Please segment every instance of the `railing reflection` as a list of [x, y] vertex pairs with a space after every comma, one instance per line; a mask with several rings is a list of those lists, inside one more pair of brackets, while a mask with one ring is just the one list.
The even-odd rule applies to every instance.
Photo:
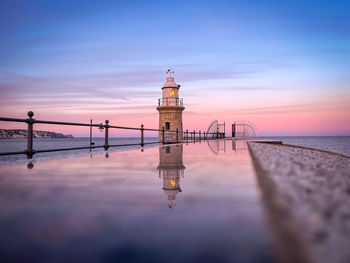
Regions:
[[244, 150], [248, 150], [248, 147], [247, 140], [232, 140], [232, 150], [235, 151]]
[[218, 154], [219, 154], [220, 151], [226, 152], [226, 141], [224, 140], [208, 140], [207, 142], [210, 149], [213, 153]]
[[217, 139], [219, 140], [207, 140], [207, 143], [210, 150], [214, 153], [218, 155], [220, 152], [225, 153], [226, 153], [226, 143], [232, 142], [232, 149], [234, 152], [239, 151], [244, 151], [248, 150], [248, 146], [247, 141], [249, 140], [243, 140], [239, 139], [239, 140], [234, 139], [228, 140], [223, 140]]

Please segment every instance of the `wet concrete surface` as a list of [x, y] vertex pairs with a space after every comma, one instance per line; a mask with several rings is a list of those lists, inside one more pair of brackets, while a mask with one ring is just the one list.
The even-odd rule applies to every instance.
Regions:
[[349, 248], [350, 238], [350, 158], [342, 155], [313, 149], [267, 143], [249, 142], [249, 146], [254, 162], [257, 173], [257, 177], [262, 190], [267, 207], [270, 214], [271, 223], [275, 229], [279, 245], [280, 259], [289, 262], [297, 261], [310, 262], [350, 262], [350, 252]]
[[69, 156], [59, 159], [35, 159], [30, 167], [22, 162], [0, 164], [0, 257], [3, 262], [270, 262], [274, 260], [271, 238], [252, 162], [246, 143], [227, 140], [150, 148], [120, 152], [110, 152], [108, 156], [100, 152], [90, 155]]

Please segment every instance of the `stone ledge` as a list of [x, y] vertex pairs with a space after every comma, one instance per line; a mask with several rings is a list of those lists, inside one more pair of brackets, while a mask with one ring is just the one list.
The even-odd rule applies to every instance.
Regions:
[[270, 216], [270, 221], [276, 236], [277, 249], [280, 261], [287, 262], [350, 262], [350, 252], [348, 248], [350, 241], [350, 158], [339, 154], [302, 147], [288, 145], [257, 142], [249, 142], [248, 146], [252, 157], [265, 204]]

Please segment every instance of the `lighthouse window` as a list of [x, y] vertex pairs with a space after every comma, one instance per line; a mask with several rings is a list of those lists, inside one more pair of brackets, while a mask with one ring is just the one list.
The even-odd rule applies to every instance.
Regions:
[[165, 124], [165, 128], [166, 130], [170, 130], [170, 122], [166, 122]]
[[170, 146], [166, 146], [165, 151], [167, 154], [170, 153]]

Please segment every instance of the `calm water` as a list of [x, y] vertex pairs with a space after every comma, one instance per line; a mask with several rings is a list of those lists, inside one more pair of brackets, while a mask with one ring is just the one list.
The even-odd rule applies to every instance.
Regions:
[[[350, 156], [350, 136], [301, 136], [297, 137], [260, 137], [263, 139], [276, 140], [280, 140], [284, 143], [331, 151], [349, 156]], [[34, 139], [34, 149], [40, 150], [75, 147], [84, 147], [89, 145], [89, 138], [85, 137], [81, 138], [46, 139]], [[27, 139], [11, 139], [9, 140], [0, 140], [0, 152], [17, 151], [22, 151], [26, 149]], [[81, 150], [77, 151], [61, 152], [36, 154], [33, 159], [68, 157], [75, 155], [84, 155], [88, 153], [88, 150]], [[140, 143], [140, 137], [135, 138], [109, 138], [109, 144], [125, 144]], [[0, 162], [7, 161], [19, 161], [23, 160], [23, 156], [17, 156], [12, 156], [0, 157]], [[110, 148], [109, 151], [121, 151], [141, 148], [138, 146], [130, 146], [127, 148]], [[95, 145], [100, 145], [101, 147], [104, 143], [104, 138], [94, 138]], [[157, 138], [146, 137], [144, 142], [156, 142]], [[93, 152], [103, 152], [103, 149], [94, 149]], [[155, 147], [153, 146], [144, 146], [147, 147]]]
[[270, 140], [281, 140], [283, 143], [313, 148], [325, 150], [334, 152], [349, 156], [350, 156], [350, 136], [301, 136], [297, 137], [261, 137]]
[[[61, 148], [78, 147], [84, 147], [89, 146], [89, 137], [78, 137], [76, 138], [54, 138], [38, 139], [34, 139], [33, 148], [37, 150], [41, 150]], [[0, 152], [9, 151], [20, 151], [26, 149], [27, 139], [0, 139]], [[123, 144], [140, 143], [140, 137], [135, 138], [135, 137], [129, 138], [109, 138], [109, 145], [119, 144]], [[95, 146], [104, 146], [104, 138], [94, 138], [93, 142], [95, 142]], [[157, 142], [157, 137], [145, 137], [144, 142]]]
[[[88, 147], [90, 142], [88, 137], [82, 137], [80, 138], [58, 138], [38, 139], [34, 139], [33, 146], [34, 150], [41, 150], [56, 149], [78, 147]], [[0, 142], [0, 152], [9, 152], [22, 151], [26, 149], [27, 145], [27, 139], [2, 139]], [[76, 150], [72, 151], [68, 151], [48, 153], [42, 153], [34, 155], [34, 160], [39, 159], [55, 159], [63, 157], [65, 158], [78, 155], [84, 155], [89, 154], [90, 150]], [[140, 143], [140, 138], [139, 137], [135, 138], [109, 138], [109, 145], [130, 144], [135, 144]], [[0, 163], [7, 162], [20, 162], [24, 160], [23, 156], [19, 155], [14, 155], [10, 156], [0, 156]], [[130, 146], [126, 147], [116, 147], [110, 148], [108, 152], [123, 151], [133, 149], [139, 149], [141, 146]], [[94, 138], [95, 146], [104, 146], [104, 138]], [[145, 143], [152, 142], [157, 142], [157, 138], [145, 137], [144, 141]], [[97, 148], [98, 149], [92, 149], [92, 153], [101, 153], [105, 150]], [[154, 145], [145, 145], [145, 148], [150, 147], [154, 147]]]
[[0, 169], [0, 254], [2, 262], [18, 261], [25, 262], [234, 262], [271, 262], [270, 238], [250, 157], [244, 142], [221, 141], [202, 143], [157, 147], [119, 152], [110, 152], [108, 158], [101, 152], [51, 160], [41, 159], [33, 159], [34, 168], [29, 169], [23, 163], [1, 164]]

